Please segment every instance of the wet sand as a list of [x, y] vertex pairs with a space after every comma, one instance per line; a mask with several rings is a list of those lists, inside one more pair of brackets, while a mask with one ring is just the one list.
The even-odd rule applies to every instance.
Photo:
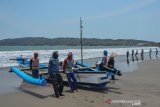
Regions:
[[16, 89], [18, 91], [0, 95], [0, 107], [27, 107], [31, 106], [36, 107], [50, 107], [48, 106], [60, 107], [104, 107], [108, 106], [113, 107], [133, 107], [131, 103], [117, 103], [117, 104], [112, 101], [117, 100], [139, 100], [141, 104], [136, 106], [149, 107], [160, 107], [160, 101], [159, 103], [160, 95], [160, 71], [160, 61], [158, 58], [157, 60], [145, 61], [139, 63], [138, 65], [138, 69], [133, 72], [125, 72], [122, 77], [117, 77], [117, 80], [113, 81], [110, 82], [106, 87], [106, 88], [98, 90], [98, 89], [79, 88], [79, 93], [70, 93], [69, 91], [69, 87], [65, 86], [64, 88], [64, 92], [65, 96], [64, 95], [63, 99], [58, 99], [54, 97], [53, 92], [52, 86], [50, 83], [48, 86], [44, 87], [36, 86], [28, 84], [24, 82], [22, 83], [20, 87]]
[[18, 77], [18, 76], [13, 73], [10, 73], [8, 72], [10, 68], [8, 67], [2, 67], [4, 68], [0, 68], [0, 95], [3, 94], [8, 93], [9, 91], [9, 93], [14, 91], [18, 91], [14, 88], [20, 87], [18, 86], [22, 83], [22, 79]]

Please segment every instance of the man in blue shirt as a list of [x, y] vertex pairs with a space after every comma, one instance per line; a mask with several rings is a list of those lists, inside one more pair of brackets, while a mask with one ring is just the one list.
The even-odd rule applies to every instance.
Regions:
[[51, 58], [50, 58], [49, 62], [48, 73], [50, 77], [51, 79], [52, 77], [52, 82], [54, 90], [56, 97], [57, 98], [62, 98], [63, 94], [62, 96], [63, 89], [63, 85], [64, 87], [63, 82], [63, 80], [60, 74], [60, 70], [58, 69], [60, 69], [60, 65], [58, 57], [59, 55], [58, 56], [58, 51], [54, 51]]

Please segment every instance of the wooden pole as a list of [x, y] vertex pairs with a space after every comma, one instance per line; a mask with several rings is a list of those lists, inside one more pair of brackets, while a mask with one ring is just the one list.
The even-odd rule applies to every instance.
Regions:
[[83, 27], [82, 26], [82, 21], [80, 16], [80, 38], [81, 50], [81, 62], [83, 65], [83, 48], [82, 35], [82, 31]]

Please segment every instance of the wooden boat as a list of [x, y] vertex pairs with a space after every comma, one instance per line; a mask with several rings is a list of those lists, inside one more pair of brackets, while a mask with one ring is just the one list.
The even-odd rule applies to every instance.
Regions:
[[[77, 66], [77, 68], [73, 68], [78, 84], [79, 85], [87, 86], [92, 87], [100, 87], [98, 88], [102, 87], [106, 86], [106, 85], [109, 81], [109, 80], [106, 75], [106, 71], [96, 71], [92, 68], [88, 67], [81, 67]], [[26, 73], [30, 75], [32, 75], [31, 70], [28, 69], [30, 65], [30, 63], [29, 59], [25, 59], [21, 58], [19, 56], [15, 59], [18, 59], [16, 60], [19, 65], [21, 70]], [[47, 64], [40, 63], [39, 66], [40, 70], [40, 74], [43, 75], [45, 75], [45, 80], [46, 78], [49, 82], [50, 79], [48, 75], [48, 73]], [[66, 81], [67, 83], [67, 78], [65, 74], [61, 73], [62, 77], [65, 83]], [[108, 75], [112, 75], [110, 74], [108, 73]]]

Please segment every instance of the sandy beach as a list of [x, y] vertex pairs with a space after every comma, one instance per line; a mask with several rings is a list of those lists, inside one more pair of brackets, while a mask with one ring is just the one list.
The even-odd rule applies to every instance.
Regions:
[[[101, 90], [96, 89], [80, 88], [78, 93], [70, 93], [69, 88], [70, 87], [65, 86], [64, 91], [65, 97], [64, 95], [63, 99], [58, 99], [54, 97], [52, 86], [51, 84], [45, 87], [36, 86], [28, 84], [24, 82], [23, 82], [19, 88], [17, 88], [15, 92], [0, 95], [0, 107], [29, 107], [27, 106], [34, 107], [50, 107], [48, 106], [60, 107], [104, 107], [108, 106], [113, 107], [131, 107], [135, 106], [150, 107], [159, 107], [160, 105], [159, 98], [160, 100], [160, 79], [160, 75], [159, 71], [160, 67], [160, 61], [158, 58], [157, 60], [145, 61], [139, 63], [138, 65], [138, 69], [133, 72], [127, 72], [123, 74], [123, 76], [117, 78], [117, 80], [113, 81], [112, 81], [107, 85], [105, 89], [99, 89]], [[136, 103], [128, 102], [124, 102], [124, 100], [133, 101], [138, 101], [137, 106]]]
[[111, 0], [50, 0], [0, 0], [0, 83], [0, 107], [160, 107], [160, 24], [160, 0], [119, 0], [115, 1]]

